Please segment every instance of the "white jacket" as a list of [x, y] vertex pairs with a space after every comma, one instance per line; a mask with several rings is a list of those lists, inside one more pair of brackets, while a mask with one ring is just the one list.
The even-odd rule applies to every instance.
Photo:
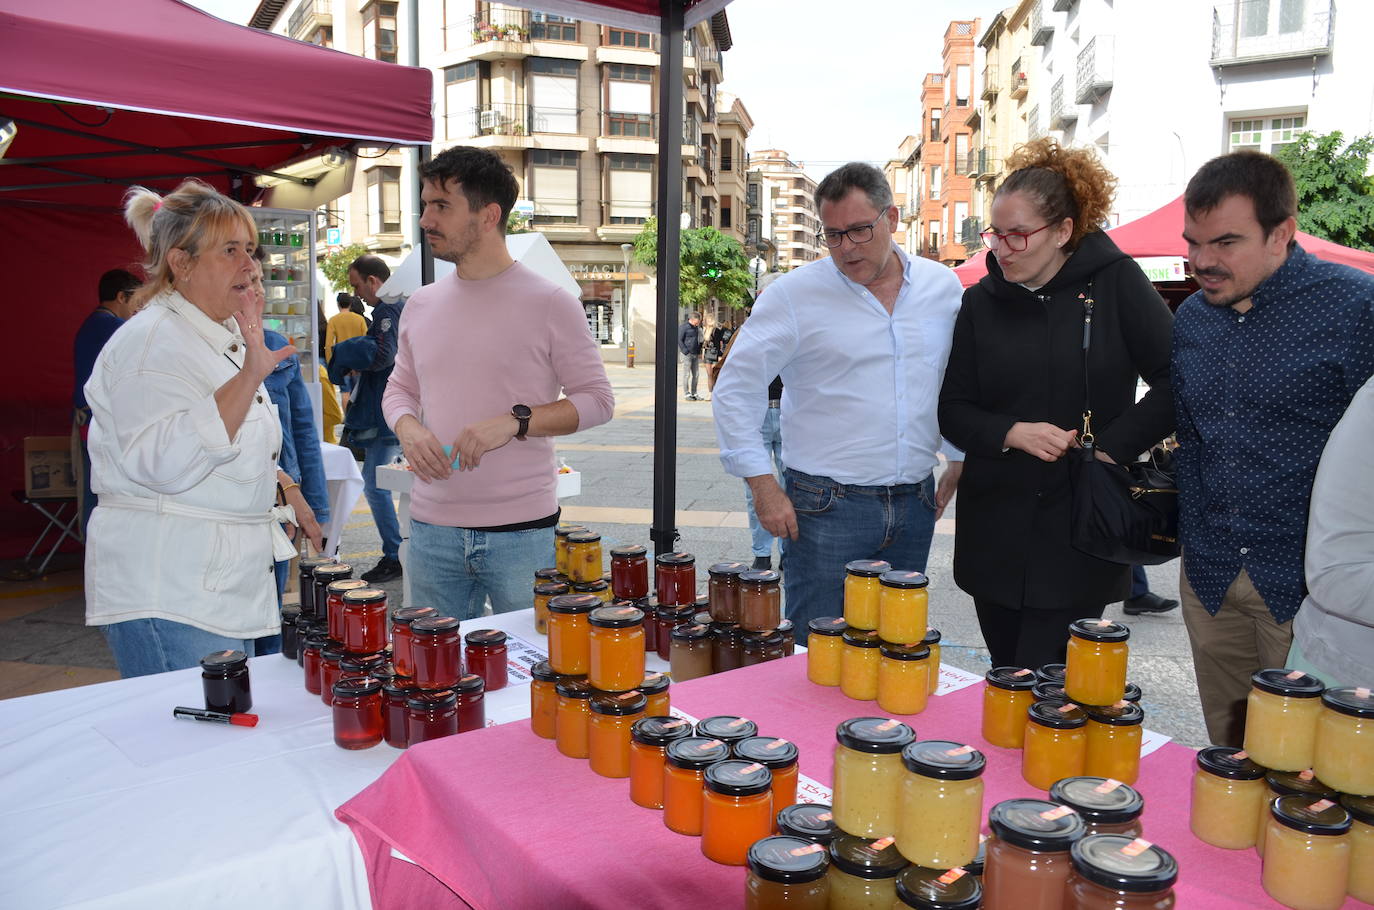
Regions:
[[241, 368], [246, 346], [233, 319], [218, 324], [175, 291], [160, 294], [115, 333], [99, 355], [85, 390], [93, 415], [89, 436], [93, 488], [100, 500], [90, 523], [85, 562], [86, 622], [94, 626], [147, 617], [168, 619], [231, 638], [254, 638], [279, 632], [273, 551], [283, 536], [272, 514], [281, 437], [279, 418], [265, 388], [261, 386], [235, 439], [229, 440], [213, 394]]

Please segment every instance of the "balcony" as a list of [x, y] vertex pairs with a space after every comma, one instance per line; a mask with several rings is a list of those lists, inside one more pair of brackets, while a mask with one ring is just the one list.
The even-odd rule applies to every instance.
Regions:
[[1097, 35], [1080, 50], [1077, 61], [1077, 80], [1075, 96], [1076, 103], [1091, 104], [1100, 100], [1111, 90], [1113, 83], [1114, 57], [1114, 37], [1109, 35]]
[[900, 220], [905, 223], [910, 223], [919, 219], [921, 215], [920, 209], [921, 209], [920, 203], [916, 202], [908, 202], [901, 206], [900, 211]]
[[1037, 104], [1029, 110], [1027, 117], [1027, 135], [1028, 141], [1033, 141], [1040, 138], [1044, 135], [1044, 130], [1040, 118], [1040, 105]]
[[458, 30], [458, 34], [449, 33], [446, 37], [446, 46], [451, 49], [461, 47], [465, 42], [470, 45], [468, 57], [475, 60], [494, 60], [520, 58], [530, 55], [533, 51], [530, 37], [529, 14], [525, 10], [492, 8], [487, 16], [474, 16], [457, 25], [448, 28]]
[[298, 40], [306, 40], [317, 27], [332, 26], [332, 0], [302, 0], [290, 17], [288, 23], [288, 34]]
[[695, 147], [699, 146], [701, 141], [701, 134], [699, 122], [693, 117], [689, 115], [684, 117], [683, 123], [682, 144], [684, 146], [683, 153], [687, 155], [687, 146], [693, 147], [693, 154], [695, 154]]
[[[547, 117], [546, 109], [538, 109], [522, 104], [487, 104], [446, 115], [446, 137], [450, 139], [471, 139], [474, 146], [489, 148], [523, 149], [533, 147], [533, 141], [530, 137], [537, 111], [539, 118]], [[576, 133], [577, 110], [556, 112], [570, 116]]]
[[1333, 42], [1333, 0], [1308, 0], [1304, 4], [1272, 3], [1267, 0], [1227, 0], [1214, 3], [1211, 65], [1217, 67], [1331, 55]]
[[981, 100], [990, 101], [995, 99], [1000, 89], [998, 67], [994, 64], [989, 64], [984, 67], [982, 74], [982, 85]]
[[1009, 77], [1010, 89], [1009, 95], [1015, 99], [1024, 99], [1028, 92], [1028, 72], [1022, 67], [1022, 59], [1018, 58], [1014, 63]]
[[995, 147], [986, 146], [969, 152], [969, 160], [968, 175], [977, 179], [991, 178], [995, 176], [1000, 169], [1001, 162], [997, 156]]
[[698, 47], [696, 56], [700, 67], [703, 71], [710, 69], [714, 70], [718, 80], [722, 77], [721, 54], [718, 48], [712, 45], [703, 45]]
[[960, 243], [964, 246], [967, 253], [971, 254], [983, 246], [980, 234], [982, 227], [981, 218], [970, 216], [963, 220], [960, 231]]
[[1065, 77], [1061, 76], [1055, 83], [1051, 91], [1049, 119], [1049, 125], [1051, 129], [1061, 130], [1078, 119], [1077, 106], [1067, 97], [1064, 83]]
[[970, 168], [973, 163], [973, 157], [976, 153], [972, 151], [968, 151], [961, 155], [956, 153], [954, 156], [954, 171], [957, 176], [969, 176], [971, 172]]
[[1043, 46], [1050, 40], [1054, 32], [1053, 16], [1046, 8], [1050, 0], [1036, 0], [1031, 10], [1029, 19], [1030, 43], [1035, 46]]

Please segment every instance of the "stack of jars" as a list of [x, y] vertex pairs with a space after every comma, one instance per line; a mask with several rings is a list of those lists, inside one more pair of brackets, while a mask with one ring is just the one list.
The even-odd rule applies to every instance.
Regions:
[[[724, 562], [710, 566], [707, 596], [687, 604], [664, 606], [661, 600], [664, 592], [683, 599], [685, 591], [670, 578], [665, 582], [663, 575], [681, 571], [681, 565], [691, 554], [669, 554], [659, 557], [660, 579], [660, 614], [666, 624], [660, 627], [659, 654], [670, 661], [673, 678], [682, 681], [790, 656], [796, 651], [792, 623], [781, 616], [781, 576], [774, 571], [750, 571], [746, 563]], [[664, 627], [669, 628], [667, 641], [662, 637]]]
[[1347, 896], [1374, 903], [1374, 697], [1366, 686], [1326, 688], [1319, 679], [1297, 670], [1265, 669], [1254, 674], [1248, 699], [1243, 751], [1214, 745], [1199, 752], [1193, 785], [1190, 823], [1193, 833], [1208, 844], [1230, 849], [1254, 847], [1263, 858], [1262, 885], [1281, 904], [1319, 909], [1340, 907]]

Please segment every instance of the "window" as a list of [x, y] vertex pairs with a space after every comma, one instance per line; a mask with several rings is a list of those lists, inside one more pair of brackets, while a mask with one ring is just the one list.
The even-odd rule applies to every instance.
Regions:
[[942, 113], [939, 109], [932, 109], [930, 113], [930, 130], [929, 139], [937, 142], [940, 138], [940, 133]]
[[369, 232], [373, 234], [390, 233], [401, 233], [400, 168], [380, 166], [367, 171], [367, 188]]
[[653, 169], [654, 155], [610, 154], [608, 158], [609, 182], [609, 201], [608, 224], [643, 224], [652, 213], [653, 203]]
[[606, 104], [607, 120], [604, 133], [611, 136], [653, 138], [653, 67], [622, 64], [608, 64], [607, 69]]
[[533, 132], [577, 134], [579, 128], [577, 98], [579, 65], [577, 61], [534, 57], [527, 60], [527, 100], [531, 107]]
[[936, 200], [940, 199], [941, 185], [941, 166], [937, 165], [930, 168], [930, 181], [929, 179], [930, 194], [929, 199]]
[[653, 74], [653, 67], [630, 64], [611, 63], [607, 65], [607, 74], [609, 79], [623, 81], [631, 81], [652, 82]]
[[721, 198], [720, 219], [720, 228], [733, 228], [733, 198], [729, 196], [724, 196]]
[[631, 31], [608, 27], [605, 32], [605, 44], [613, 46], [652, 50], [652, 37], [650, 33]]
[[759, 204], [759, 184], [751, 182], [747, 185], [746, 192], [746, 197], [748, 208], [756, 208]]
[[1255, 150], [1271, 154], [1294, 142], [1298, 133], [1306, 129], [1306, 118], [1304, 113], [1285, 113], [1281, 114], [1230, 120], [1228, 151]]
[[542, 40], [572, 42], [578, 42], [578, 29], [577, 20], [538, 11], [531, 13], [531, 21], [530, 34], [532, 40]]
[[969, 204], [965, 202], [957, 202], [954, 204], [953, 221], [950, 226], [947, 236], [954, 237], [961, 236], [964, 223], [967, 219], [969, 214]]
[[375, 1], [365, 7], [362, 11], [364, 46], [364, 55], [384, 62], [397, 63], [397, 29], [396, 20], [398, 3]]
[[760, 242], [761, 220], [755, 216], [748, 217], [747, 235], [749, 244], [756, 246]]
[[479, 104], [480, 70], [477, 61], [444, 68], [445, 131], [448, 138], [466, 138], [478, 135], [477, 122]]
[[721, 141], [721, 149], [720, 170], [723, 172], [728, 172], [733, 170], [733, 140], [729, 138], [723, 138]]
[[963, 174], [969, 174], [969, 169], [968, 154], [969, 138], [969, 134], [956, 134], [954, 138], [955, 169], [956, 173]]
[[956, 66], [955, 93], [955, 105], [961, 107], [969, 106], [971, 100], [972, 84], [971, 66], [961, 64]]
[[333, 33], [332, 26], [320, 26], [304, 38], [307, 42], [318, 46], [332, 48], [333, 46]]
[[534, 205], [533, 224], [567, 223], [572, 224], [578, 223], [579, 205], [579, 188], [578, 153], [573, 151], [536, 149], [530, 151], [531, 177], [532, 188], [530, 192]]
[[931, 220], [928, 226], [928, 252], [933, 255], [937, 252], [940, 242], [940, 221], [936, 220]]
[[1274, 34], [1289, 34], [1302, 31], [1305, 17], [1305, 0], [1239, 0], [1240, 38], [1251, 38]]

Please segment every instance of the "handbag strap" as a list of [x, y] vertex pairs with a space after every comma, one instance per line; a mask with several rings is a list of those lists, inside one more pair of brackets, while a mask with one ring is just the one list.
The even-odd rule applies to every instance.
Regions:
[[1083, 307], [1083, 334], [1082, 339], [1084, 394], [1084, 404], [1080, 442], [1085, 448], [1092, 447], [1094, 440], [1094, 435], [1092, 431], [1092, 417], [1088, 357], [1091, 345], [1092, 319], [1094, 306], [1093, 279], [1089, 277]]

